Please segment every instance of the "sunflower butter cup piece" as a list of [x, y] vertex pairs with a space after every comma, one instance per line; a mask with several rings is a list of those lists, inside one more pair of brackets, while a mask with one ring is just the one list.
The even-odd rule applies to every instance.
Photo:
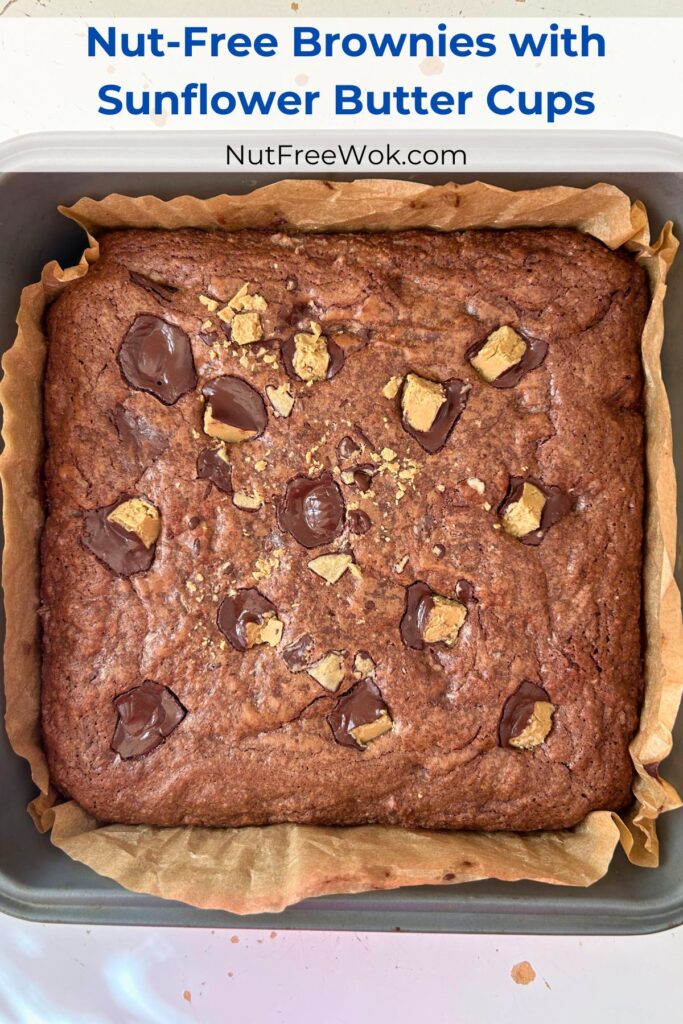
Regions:
[[405, 378], [401, 387], [399, 400], [401, 421], [404, 428], [430, 455], [438, 452], [446, 443], [465, 407], [467, 395], [467, 386], [460, 379], [451, 379], [443, 382], [431, 380], [410, 372]]
[[363, 750], [372, 742], [393, 729], [393, 723], [388, 706], [383, 699], [380, 689], [369, 677], [361, 680], [339, 698], [327, 718], [335, 740], [341, 745]]
[[161, 527], [160, 516], [157, 508], [143, 497], [123, 498], [110, 505], [88, 511], [84, 518], [83, 544], [105, 565], [117, 575], [124, 577], [149, 570], [153, 562]]
[[227, 595], [220, 604], [217, 615], [218, 628], [229, 642], [237, 651], [242, 652], [260, 645], [277, 646], [281, 639], [284, 626], [278, 617], [276, 606], [256, 588], [243, 588]]
[[541, 687], [529, 681], [523, 681], [512, 695], [505, 702], [499, 725], [499, 742], [501, 747], [511, 747], [522, 750], [529, 750], [543, 744], [552, 727], [552, 719], [555, 709], [554, 705], [550, 702], [547, 692]]
[[345, 359], [343, 349], [329, 337], [322, 333], [322, 329], [319, 323], [311, 321], [309, 331], [297, 332], [283, 343], [281, 350], [283, 362], [288, 375], [293, 379], [311, 383], [333, 378], [343, 366]]
[[421, 650], [426, 646], [440, 643], [450, 648], [456, 644], [461, 629], [467, 616], [467, 608], [460, 600], [435, 593], [430, 586], [422, 581], [416, 581], [406, 589], [406, 601], [404, 613], [400, 625], [400, 631], [403, 643], [412, 649]]
[[306, 668], [306, 673], [325, 689], [331, 692], [337, 691], [345, 675], [344, 658], [343, 653], [339, 651], [330, 651], [317, 661]]
[[497, 329], [481, 342], [472, 347], [467, 354], [468, 359], [483, 381], [497, 388], [506, 389], [516, 386], [525, 375], [542, 364], [547, 354], [548, 348], [547, 343], [539, 339], [523, 337], [510, 326], [506, 325]]
[[504, 531], [527, 545], [536, 546], [541, 543], [547, 531], [571, 511], [573, 503], [571, 498], [558, 486], [546, 484], [538, 478], [531, 476], [512, 476], [505, 496], [497, 511]]
[[210, 436], [216, 437], [228, 443], [235, 444], [255, 439], [263, 433], [267, 425], [268, 417], [265, 404], [259, 392], [242, 378], [227, 375], [210, 380], [203, 388], [203, 394], [206, 400], [204, 419], [204, 432]]

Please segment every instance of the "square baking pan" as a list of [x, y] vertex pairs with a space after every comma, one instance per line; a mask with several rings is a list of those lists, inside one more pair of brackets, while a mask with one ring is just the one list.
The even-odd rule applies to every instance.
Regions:
[[[0, 733], [0, 769], [4, 782], [0, 813], [0, 911], [40, 921], [181, 926], [476, 932], [623, 934], [652, 932], [683, 923], [683, 813], [676, 812], [660, 817], [661, 867], [654, 871], [631, 866], [619, 849], [606, 877], [587, 889], [527, 883], [478, 882], [452, 886], [434, 886], [309, 899], [278, 914], [238, 916], [219, 911], [209, 911], [130, 892], [70, 859], [36, 831], [25, 809], [34, 792], [26, 763], [12, 753], [3, 729]], [[64, 267], [77, 262], [85, 243], [82, 231], [55, 211], [58, 204], [71, 204], [85, 194], [97, 199], [111, 192], [137, 195], [154, 194], [166, 199], [184, 193], [206, 197], [222, 192], [240, 193], [289, 174], [219, 173], [208, 172], [44, 171], [20, 170], [0, 174], [0, 341], [3, 352], [13, 343], [15, 318], [21, 286], [38, 279], [43, 264], [55, 257]], [[437, 183], [448, 180], [463, 182], [478, 177], [507, 188], [530, 188], [553, 184], [589, 185], [604, 179], [646, 202], [654, 235], [669, 217], [683, 226], [683, 174], [668, 170], [657, 172], [528, 172], [390, 175]], [[664, 373], [672, 407], [677, 472], [683, 473], [683, 351], [678, 339], [683, 331], [683, 261], [679, 260], [671, 273], [666, 304], [666, 343], [663, 357]], [[666, 778], [683, 790], [683, 727], [679, 721], [677, 743], [663, 770]], [[681, 164], [671, 152], [668, 167]], [[330, 179], [358, 176], [326, 174]], [[680, 565], [676, 567], [679, 584], [683, 581]]]

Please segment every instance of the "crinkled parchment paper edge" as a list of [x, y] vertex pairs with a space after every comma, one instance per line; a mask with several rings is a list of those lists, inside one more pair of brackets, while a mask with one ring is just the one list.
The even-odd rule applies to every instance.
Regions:
[[[397, 181], [362, 180], [357, 182], [283, 181], [242, 196], [219, 196], [207, 201], [185, 196], [166, 203], [154, 197], [130, 198], [113, 195], [101, 201], [84, 199], [62, 212], [83, 226], [90, 242], [78, 266], [64, 270], [53, 261], [44, 268], [40, 282], [24, 289], [15, 344], [4, 356], [0, 397], [4, 410], [4, 451], [0, 463], [4, 495], [5, 545], [3, 571], [7, 625], [5, 664], [8, 734], [16, 752], [27, 759], [40, 794], [29, 808], [38, 829], [51, 831], [52, 841], [69, 855], [132, 890], [239, 913], [275, 911], [309, 896], [488, 878], [523, 879], [587, 886], [605, 874], [619, 839], [633, 863], [650, 867], [659, 863], [655, 818], [681, 804], [675, 789], [660, 778], [657, 766], [668, 754], [683, 681], [683, 638], [679, 593], [673, 577], [676, 536], [675, 488], [670, 411], [660, 372], [665, 278], [677, 247], [669, 224], [651, 245], [646, 211], [612, 186], [599, 184], [584, 190], [561, 186], [514, 193], [483, 184], [431, 186]], [[645, 696], [640, 730], [631, 747], [635, 769], [633, 810], [626, 816], [594, 811], [575, 829], [534, 834], [434, 833], [373, 826], [340, 829], [290, 825], [240, 829], [162, 828], [99, 825], [74, 802], [56, 803], [39, 737], [40, 659], [38, 615], [39, 541], [43, 518], [40, 478], [42, 458], [42, 380], [46, 343], [41, 329], [45, 307], [69, 282], [86, 274], [98, 255], [97, 232], [118, 227], [229, 229], [259, 227], [325, 230], [508, 228], [523, 226], [572, 226], [595, 236], [612, 248], [626, 245], [647, 270], [653, 299], [643, 335], [648, 487], [644, 597], [647, 643]]]

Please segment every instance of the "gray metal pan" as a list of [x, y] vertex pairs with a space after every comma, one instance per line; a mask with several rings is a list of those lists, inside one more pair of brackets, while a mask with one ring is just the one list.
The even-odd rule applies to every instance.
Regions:
[[[662, 865], [656, 872], [633, 868], [619, 851], [606, 878], [588, 889], [487, 881], [457, 886], [437, 886], [309, 900], [278, 915], [239, 916], [202, 910], [129, 892], [69, 859], [36, 832], [24, 809], [34, 792], [25, 763], [12, 753], [3, 730], [0, 734], [0, 770], [3, 783], [0, 805], [0, 909], [17, 916], [44, 921], [222, 927], [542, 933], [644, 933], [683, 923], [683, 812], [661, 818]], [[91, 173], [55, 171], [11, 173], [0, 176], [0, 340], [3, 351], [12, 341], [20, 287], [38, 278], [42, 265], [52, 257], [67, 265], [75, 262], [83, 246], [82, 232], [55, 212], [58, 203], [70, 203], [85, 194], [98, 198], [112, 191], [130, 194], [152, 193], [166, 198], [185, 193], [206, 196], [225, 191], [244, 192], [279, 175], [197, 173]], [[647, 203], [654, 231], [670, 216], [683, 225], [683, 176], [673, 173], [543, 173], [486, 174], [486, 179], [506, 187], [518, 188], [560, 183], [586, 185], [606, 179]], [[676, 465], [683, 472], [683, 349], [677, 341], [683, 332], [683, 261], [678, 261], [669, 283], [664, 371], [672, 404]], [[666, 776], [683, 788], [683, 727], [679, 726], [676, 752], [666, 763]], [[411, 175], [427, 181], [470, 180], [472, 175]]]

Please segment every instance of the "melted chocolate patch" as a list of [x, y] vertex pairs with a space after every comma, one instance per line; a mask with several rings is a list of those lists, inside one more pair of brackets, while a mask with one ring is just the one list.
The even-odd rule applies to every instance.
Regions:
[[523, 681], [516, 690], [505, 702], [499, 725], [499, 743], [501, 747], [510, 747], [510, 740], [520, 735], [530, 722], [536, 702], [549, 702], [549, 697], [546, 691], [541, 687], [528, 681]]
[[148, 548], [136, 534], [126, 530], [118, 523], [110, 521], [107, 517], [117, 506], [129, 499], [125, 496], [110, 505], [86, 512], [84, 518], [83, 543], [101, 562], [117, 575], [127, 577], [136, 573], [148, 571], [154, 561], [156, 542]]
[[[325, 379], [332, 379], [343, 367], [345, 360], [344, 350], [323, 330], [322, 335], [326, 340], [329, 362]], [[293, 362], [296, 350], [294, 334], [281, 343], [281, 356], [288, 376], [295, 381], [302, 382], [296, 371]], [[295, 333], [310, 333], [310, 329], [303, 329]]]
[[384, 713], [389, 713], [389, 709], [383, 699], [380, 690], [370, 678], [364, 678], [339, 698], [327, 718], [335, 739], [341, 745], [361, 750], [365, 749], [354, 738], [350, 731], [360, 726], [372, 723]]
[[240, 652], [246, 651], [248, 647], [247, 625], [252, 624], [261, 625], [268, 613], [277, 614], [274, 604], [269, 600], [256, 588], [239, 589], [234, 595], [226, 596], [219, 607], [217, 615], [217, 623], [220, 630], [233, 647]]
[[403, 392], [406, 385], [404, 381], [398, 396], [399, 408], [402, 426], [420, 445], [424, 450], [431, 454], [438, 452], [444, 446], [466, 406], [467, 392], [464, 382], [456, 378], [440, 382], [445, 392], [445, 400], [439, 409], [432, 425], [428, 431], [417, 431], [403, 417], [401, 403]]
[[129, 274], [132, 281], [136, 284], [144, 289], [149, 293], [153, 295], [162, 303], [168, 305], [173, 301], [173, 298], [178, 289], [172, 286], [157, 282], [139, 273], [130, 271]]
[[553, 485], [547, 485], [536, 477], [528, 475], [523, 477], [517, 476], [510, 477], [507, 493], [497, 510], [500, 517], [506, 509], [521, 498], [523, 491], [524, 483], [532, 484], [542, 493], [545, 499], [545, 504], [542, 510], [540, 528], [516, 539], [529, 546], [538, 546], [542, 541], [547, 531], [571, 511], [573, 507], [573, 500], [560, 487]]
[[403, 643], [410, 648], [423, 651], [425, 645], [422, 637], [429, 614], [433, 606], [433, 591], [427, 584], [418, 580], [406, 589], [406, 601], [405, 610], [400, 625], [400, 631]]
[[362, 535], [368, 532], [372, 525], [372, 522], [368, 515], [362, 510], [352, 510], [347, 516], [350, 532], [357, 535]]
[[114, 698], [113, 702], [118, 714], [118, 718], [111, 744], [112, 749], [124, 759], [140, 757], [149, 753], [164, 742], [186, 716], [186, 710], [175, 695], [169, 688], [151, 680], [145, 680], [142, 685], [134, 687]]
[[218, 449], [206, 448], [198, 454], [196, 466], [197, 478], [209, 480], [215, 487], [229, 495], [233, 493], [231, 478], [231, 465], [222, 458]]
[[209, 381], [202, 390], [203, 395], [210, 404], [213, 418], [220, 422], [244, 431], [254, 432], [254, 436], [260, 436], [267, 426], [268, 418], [265, 403], [259, 392], [243, 379], [235, 376], [222, 376]]
[[340, 442], [337, 449], [338, 456], [340, 460], [344, 461], [352, 458], [361, 451], [361, 447], [354, 439], [349, 436], [345, 436]]
[[[548, 344], [540, 339], [530, 338], [518, 332], [525, 343], [526, 347], [524, 354], [519, 362], [506, 370], [495, 379], [487, 382], [490, 386], [501, 389], [508, 389], [517, 385], [528, 373], [537, 368], [544, 362], [548, 351]], [[481, 341], [470, 347], [465, 354], [469, 362], [478, 354], [487, 342], [489, 335]]]
[[278, 520], [280, 527], [288, 532], [304, 547], [313, 548], [329, 543], [342, 532], [345, 512], [345, 504], [341, 491], [329, 472], [323, 472], [318, 478], [296, 477], [288, 482], [284, 499], [278, 505]]
[[282, 658], [289, 671], [294, 673], [298, 673], [304, 670], [310, 663], [310, 659], [314, 646], [314, 638], [309, 634], [304, 634], [282, 651]]
[[172, 405], [183, 395], [195, 387], [197, 378], [189, 338], [181, 328], [158, 317], [150, 315], [142, 315], [137, 317], [127, 332], [119, 349], [118, 360], [122, 374], [131, 387], [150, 393], [167, 405]]
[[127, 446], [131, 448], [139, 461], [146, 464], [152, 462], [162, 454], [168, 446], [168, 439], [163, 433], [152, 426], [141, 415], [137, 414], [120, 404], [116, 409], [114, 417], [114, 422], [121, 441]]

